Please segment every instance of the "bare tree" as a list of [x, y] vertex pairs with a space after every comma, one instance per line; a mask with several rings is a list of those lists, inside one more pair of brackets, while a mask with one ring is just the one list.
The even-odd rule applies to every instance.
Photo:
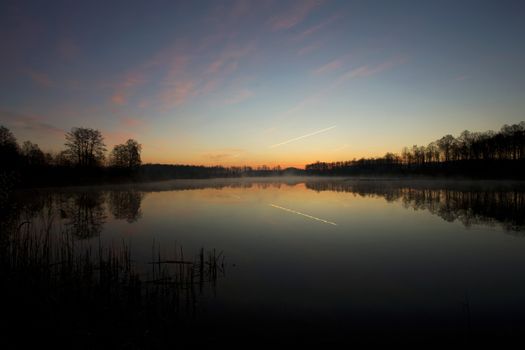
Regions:
[[128, 139], [126, 143], [117, 145], [113, 149], [111, 155], [111, 164], [117, 167], [133, 169], [141, 165], [141, 159], [140, 154], [141, 150], [141, 146], [137, 141], [132, 139]]
[[439, 148], [443, 155], [443, 161], [447, 161], [451, 160], [451, 153], [453, 145], [455, 138], [451, 135], [446, 135], [437, 141], [437, 144]]
[[71, 159], [72, 163], [82, 167], [99, 166], [104, 158], [104, 153], [106, 150], [101, 132], [98, 130], [87, 128], [72, 128], [72, 130], [66, 134], [66, 143], [65, 143], [67, 155]]
[[24, 158], [25, 163], [30, 166], [42, 166], [46, 164], [46, 157], [37, 144], [33, 143], [29, 141], [25, 141], [22, 145], [21, 152]]

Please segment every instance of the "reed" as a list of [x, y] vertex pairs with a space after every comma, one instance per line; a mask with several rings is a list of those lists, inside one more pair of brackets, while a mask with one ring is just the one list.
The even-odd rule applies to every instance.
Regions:
[[160, 246], [153, 248], [151, 261], [141, 263], [134, 261], [131, 249], [124, 241], [106, 247], [99, 241], [97, 247], [78, 240], [66, 229], [57, 234], [52, 232], [51, 225], [34, 225], [28, 221], [22, 221], [9, 232], [2, 232], [0, 247], [0, 276], [4, 284], [1, 301], [4, 312], [3, 318], [15, 324], [17, 319], [41, 329], [47, 329], [46, 336], [59, 332], [71, 335], [81, 333], [90, 341], [101, 337], [117, 342], [136, 337], [140, 339], [152, 334], [175, 334], [173, 326], [179, 325], [199, 313], [199, 305], [208, 291], [215, 293], [217, 282], [224, 274], [224, 257], [222, 253], [202, 248], [195, 256], [186, 255], [181, 246], [175, 248], [171, 256], [161, 256]]

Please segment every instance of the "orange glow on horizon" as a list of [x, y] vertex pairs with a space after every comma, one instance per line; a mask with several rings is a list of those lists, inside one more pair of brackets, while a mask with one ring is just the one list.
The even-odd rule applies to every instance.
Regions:
[[218, 161], [208, 161], [196, 159], [177, 159], [177, 157], [142, 157], [143, 164], [158, 164], [181, 165], [206, 166], [242, 167], [247, 166], [254, 168], [263, 166], [267, 166], [271, 168], [279, 166], [283, 169], [291, 167], [300, 169], [304, 169], [307, 164], [311, 164], [317, 162], [335, 162], [350, 161], [354, 159], [367, 158], [373, 158], [382, 157], [387, 151], [379, 154], [352, 154], [336, 156], [332, 154], [323, 156], [324, 155], [317, 155], [314, 159], [310, 156], [297, 158], [288, 160], [278, 161], [274, 159], [257, 157], [258, 161], [249, 161], [243, 162], [238, 160], [234, 161], [226, 161], [222, 162]]

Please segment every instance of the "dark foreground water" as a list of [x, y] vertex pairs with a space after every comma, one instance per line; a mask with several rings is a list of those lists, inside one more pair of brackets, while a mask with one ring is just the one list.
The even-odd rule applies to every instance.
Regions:
[[29, 191], [15, 193], [9, 216], [57, 232], [66, 230], [82, 244], [95, 247], [125, 244], [130, 247], [133, 262], [146, 274], [159, 251], [166, 256], [182, 247], [186, 258], [197, 256], [201, 248], [215, 251], [221, 261], [221, 268], [213, 285], [200, 290], [190, 314], [186, 313], [188, 329], [202, 327], [203, 331], [194, 341], [212, 342], [218, 339], [248, 339], [251, 343], [294, 342], [348, 342], [429, 341], [473, 342], [487, 337], [501, 341], [519, 336], [525, 329], [525, 185], [518, 183], [490, 182], [356, 179], [273, 178], [269, 179], [185, 180], [140, 185]]

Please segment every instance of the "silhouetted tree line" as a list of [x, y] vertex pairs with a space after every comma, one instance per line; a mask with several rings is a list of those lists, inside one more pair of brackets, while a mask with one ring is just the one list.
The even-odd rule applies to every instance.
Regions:
[[141, 158], [142, 147], [136, 140], [130, 139], [123, 144], [115, 145], [109, 154], [102, 134], [99, 130], [87, 128], [73, 128], [65, 134], [65, 149], [53, 154], [42, 151], [37, 144], [26, 141], [20, 146], [11, 131], [0, 125], [0, 151], [2, 167], [0, 174], [0, 198], [10, 188], [14, 186], [67, 185], [99, 183], [113, 183], [135, 181], [152, 181], [181, 178], [204, 178], [227, 177], [262, 176], [300, 175], [304, 172], [300, 169], [292, 168], [283, 169], [279, 166], [271, 167], [265, 165], [257, 167], [233, 167], [152, 164], [142, 165]]
[[27, 141], [19, 145], [15, 137], [7, 128], [0, 126], [0, 156], [2, 167], [0, 171], [0, 199], [6, 196], [10, 189], [16, 186], [67, 185], [99, 183], [113, 183], [135, 181], [152, 181], [183, 178], [206, 178], [259, 176], [308, 175], [409, 175], [413, 174], [432, 175], [444, 175], [484, 177], [504, 177], [523, 178], [525, 174], [525, 122], [512, 125], [504, 125], [499, 132], [474, 132], [464, 131], [456, 138], [451, 135], [447, 135], [425, 146], [414, 145], [410, 148], [405, 147], [400, 154], [388, 153], [378, 158], [363, 158], [356, 160], [337, 162], [318, 162], [306, 165], [305, 171], [300, 169], [263, 166], [257, 167], [236, 167], [148, 164], [142, 166], [141, 157], [142, 146], [135, 140], [129, 139], [125, 143], [114, 146], [108, 154], [102, 133], [98, 130], [87, 128], [73, 128], [65, 134], [64, 150], [53, 154], [42, 151], [37, 144]]
[[216, 178], [251, 177], [285, 176], [300, 175], [304, 174], [303, 170], [295, 168], [286, 168], [282, 170], [280, 166], [272, 167], [267, 166], [253, 167], [248, 166], [238, 167], [208, 166], [180, 165], [152, 164], [146, 164], [141, 166], [140, 173], [141, 180], [149, 181], [175, 179], [193, 179]]
[[503, 126], [499, 132], [490, 131], [484, 132], [472, 132], [465, 130], [457, 137], [447, 135], [424, 146], [415, 145], [403, 148], [401, 154], [388, 153], [378, 158], [363, 158], [356, 160], [337, 162], [318, 162], [306, 165], [306, 173], [312, 175], [351, 175], [374, 174], [415, 174], [438, 175], [462, 175], [486, 177], [494, 176], [523, 177], [525, 162], [525, 121], [517, 124]]
[[0, 153], [2, 168], [0, 172], [0, 180], [2, 187], [2, 191], [13, 186], [25, 186], [79, 184], [88, 183], [95, 180], [99, 182], [113, 179], [117, 180], [135, 176], [141, 164], [141, 146], [137, 141], [130, 139], [123, 144], [116, 145], [106, 157], [107, 150], [102, 134], [99, 130], [88, 128], [73, 128], [65, 134], [65, 149], [56, 153], [43, 152], [38, 145], [30, 141], [26, 141], [19, 145], [15, 137], [10, 130], [0, 125]]

